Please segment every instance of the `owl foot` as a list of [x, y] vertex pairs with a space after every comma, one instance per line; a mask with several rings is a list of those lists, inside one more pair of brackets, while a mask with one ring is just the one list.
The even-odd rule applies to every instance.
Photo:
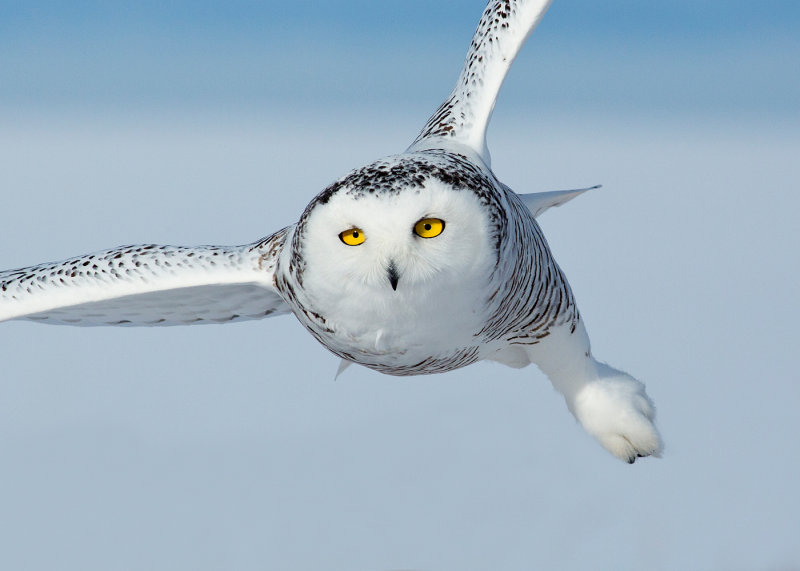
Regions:
[[645, 390], [644, 385], [630, 376], [598, 362], [599, 379], [585, 384], [574, 397], [573, 408], [574, 414], [586, 431], [595, 437], [611, 454], [624, 461], [633, 464], [637, 458], [649, 456], [660, 456], [662, 449], [662, 442], [654, 423], [655, 409]]

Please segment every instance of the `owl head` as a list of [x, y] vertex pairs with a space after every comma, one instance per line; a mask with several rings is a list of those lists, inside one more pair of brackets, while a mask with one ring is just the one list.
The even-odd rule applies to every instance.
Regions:
[[500, 227], [497, 191], [488, 175], [463, 157], [444, 152], [426, 151], [389, 157], [354, 171], [328, 187], [311, 202], [301, 217], [292, 241], [293, 269], [306, 303], [325, 318], [328, 325], [355, 337], [382, 331], [382, 335], [400, 335], [408, 343], [408, 335], [424, 338], [424, 334], [413, 330], [446, 319], [449, 331], [460, 324], [464, 333], [472, 334], [475, 326], [482, 321], [492, 271], [497, 264]]

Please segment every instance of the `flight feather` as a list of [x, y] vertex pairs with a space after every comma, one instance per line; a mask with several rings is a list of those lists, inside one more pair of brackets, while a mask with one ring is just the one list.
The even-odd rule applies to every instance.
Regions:
[[210, 246], [188, 247], [150, 245], [124, 246], [57, 262], [0, 272], [0, 321], [24, 318], [47, 323], [78, 325], [174, 325], [198, 323], [215, 323], [258, 318], [290, 311], [275, 288], [273, 280], [276, 259], [285, 239], [286, 228], [264, 239], [244, 246]]
[[513, 61], [527, 38], [546, 12], [551, 0], [491, 0], [485, 8], [467, 54], [463, 67], [453, 91], [427, 122], [409, 150], [423, 148], [442, 140], [452, 140], [465, 145], [473, 150], [489, 165], [490, 157], [486, 144], [486, 131], [500, 88]]

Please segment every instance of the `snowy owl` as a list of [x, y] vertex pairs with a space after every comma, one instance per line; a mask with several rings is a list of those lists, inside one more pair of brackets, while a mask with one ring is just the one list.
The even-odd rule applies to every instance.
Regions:
[[21, 319], [72, 325], [168, 325], [229, 322], [292, 313], [323, 346], [342, 359], [342, 368], [353, 362], [392, 376], [445, 372], [487, 359], [518, 368], [534, 363], [546, 374], [580, 424], [613, 455], [632, 464], [637, 457], [661, 454], [661, 440], [653, 422], [655, 410], [640, 381], [595, 359], [568, 281], [555, 261], [535, 218], [549, 207], [560, 205], [588, 189], [518, 195], [495, 177], [484, 137], [497, 95], [511, 62], [549, 5], [549, 0], [491, 0], [483, 13], [455, 87], [404, 153], [386, 157], [354, 170], [328, 186], [311, 201], [295, 223], [248, 245], [184, 247], [152, 245], [125, 246], [63, 261], [0, 272], [0, 320]]

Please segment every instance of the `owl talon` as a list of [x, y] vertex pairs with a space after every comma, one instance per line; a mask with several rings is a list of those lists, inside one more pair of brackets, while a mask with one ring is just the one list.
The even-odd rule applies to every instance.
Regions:
[[602, 364], [599, 379], [586, 384], [576, 397], [574, 405], [575, 415], [587, 431], [591, 434], [612, 454], [624, 461], [633, 464], [637, 458], [660, 455], [663, 447], [660, 436], [653, 422], [655, 410], [641, 383], [624, 373]]

